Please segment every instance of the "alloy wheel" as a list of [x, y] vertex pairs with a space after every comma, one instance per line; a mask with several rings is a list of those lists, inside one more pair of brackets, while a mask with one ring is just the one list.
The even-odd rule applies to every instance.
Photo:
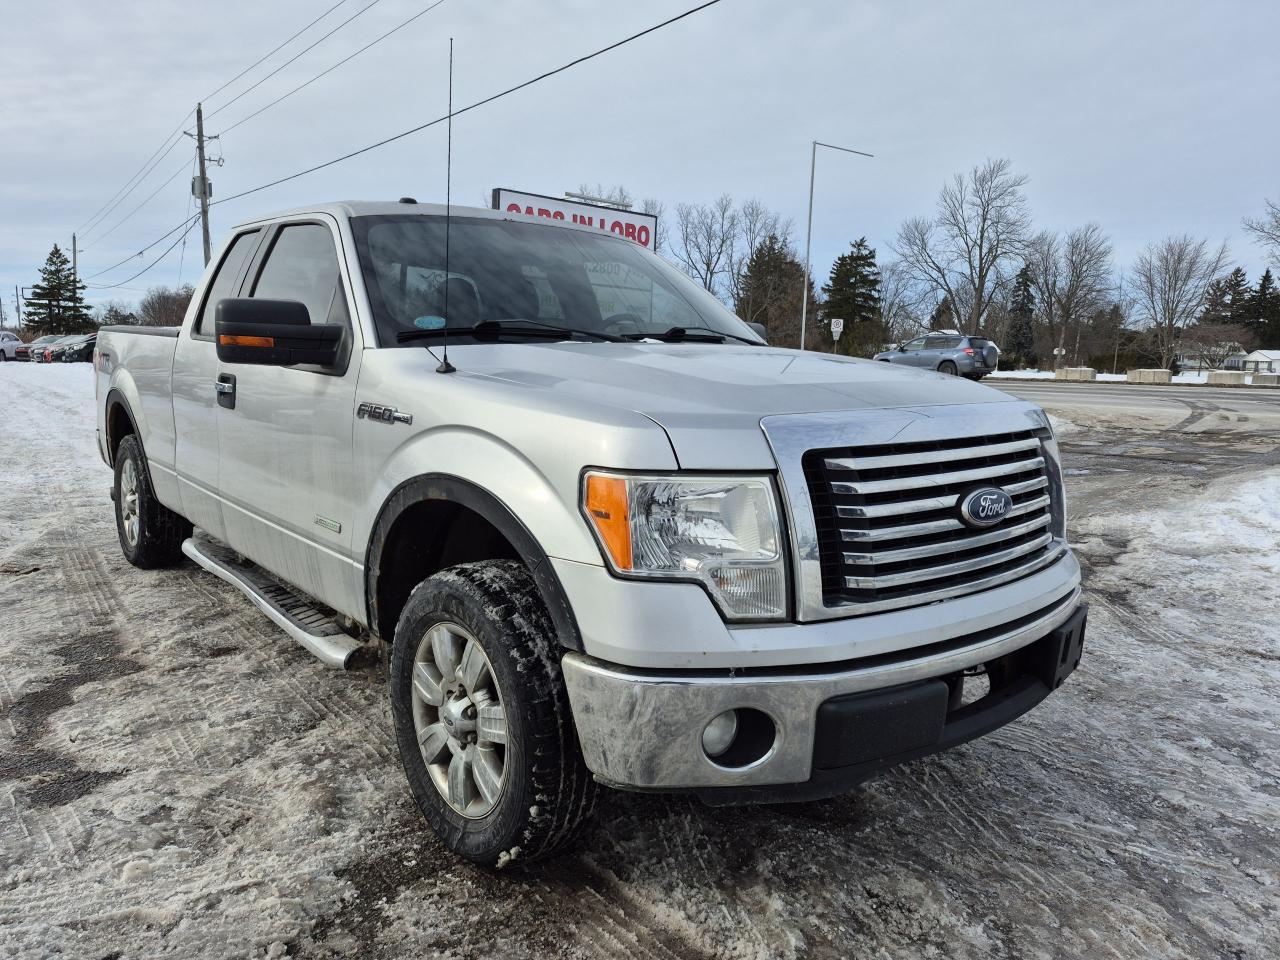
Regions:
[[411, 694], [415, 732], [422, 756], [435, 788], [455, 812], [476, 820], [489, 814], [497, 804], [505, 784], [507, 744], [507, 727], [502, 696], [493, 669], [481, 645], [466, 629], [451, 621], [433, 625], [419, 643], [414, 660]]
[[126, 539], [131, 546], [137, 546], [139, 533], [138, 488], [138, 476], [134, 461], [128, 458], [122, 465], [119, 491], [121, 520]]

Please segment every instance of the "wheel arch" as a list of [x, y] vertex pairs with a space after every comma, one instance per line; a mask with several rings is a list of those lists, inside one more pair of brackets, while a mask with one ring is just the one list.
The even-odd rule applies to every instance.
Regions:
[[[452, 564], [475, 559], [519, 558], [531, 573], [554, 624], [561, 646], [578, 652], [583, 649], [581, 635], [567, 595], [544, 549], [518, 516], [495, 495], [472, 481], [448, 474], [433, 473], [415, 476], [400, 483], [386, 498], [373, 525], [365, 555], [365, 598], [369, 628], [377, 635], [389, 640], [409, 592], [423, 579]], [[424, 550], [421, 540], [406, 539], [426, 533], [436, 534]], [[405, 563], [405, 569], [396, 569], [396, 563]]]
[[105, 439], [108, 466], [114, 467], [116, 454], [123, 437], [132, 434], [140, 437], [137, 420], [123, 392], [117, 388], [113, 388], [108, 392], [105, 404]]

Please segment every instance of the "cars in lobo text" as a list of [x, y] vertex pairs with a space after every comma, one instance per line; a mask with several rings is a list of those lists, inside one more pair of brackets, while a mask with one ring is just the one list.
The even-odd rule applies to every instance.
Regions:
[[965, 336], [955, 331], [942, 331], [920, 336], [893, 348], [875, 355], [874, 360], [932, 370], [943, 373], [978, 380], [995, 371], [998, 367], [999, 351], [993, 342], [984, 338]]
[[[755, 331], [665, 261], [620, 236], [516, 214], [402, 203], [328, 203], [246, 222], [233, 230], [203, 278], [181, 328], [104, 327], [97, 337], [98, 445], [113, 474], [119, 546], [133, 565], [157, 568], [187, 556], [238, 588], [326, 665], [347, 666], [388, 644], [394, 734], [414, 800], [446, 846], [479, 864], [545, 856], [570, 843], [600, 788], [694, 793], [712, 805], [811, 799], [843, 792], [890, 765], [965, 742], [1013, 720], [1052, 693], [1079, 663], [1085, 628], [1078, 565], [1067, 545], [1060, 455], [1047, 417], [1037, 406], [938, 372], [768, 347]], [[976, 699], [964, 692], [979, 674], [989, 691]]]

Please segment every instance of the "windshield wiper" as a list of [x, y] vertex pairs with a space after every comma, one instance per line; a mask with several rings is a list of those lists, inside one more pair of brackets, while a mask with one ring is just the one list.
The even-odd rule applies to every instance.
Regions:
[[633, 341], [641, 341], [649, 339], [670, 343], [686, 342], [701, 343], [724, 343], [726, 338], [757, 346], [761, 345], [758, 341], [703, 326], [683, 327], [675, 326], [663, 332], [653, 332], [630, 334], [625, 335], [625, 339]]
[[515, 318], [508, 320], [497, 321], [493, 320], [483, 321], [471, 327], [444, 327], [403, 331], [397, 334], [397, 342], [401, 343], [424, 339], [442, 338], [451, 335], [470, 336], [477, 340], [496, 340], [504, 334], [528, 338], [562, 341], [578, 336], [604, 341], [618, 342], [622, 338], [598, 332], [565, 327], [526, 319]]

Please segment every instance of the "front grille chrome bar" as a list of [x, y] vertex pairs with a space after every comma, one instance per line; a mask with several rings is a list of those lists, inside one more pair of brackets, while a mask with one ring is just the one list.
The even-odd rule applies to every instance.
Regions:
[[1009, 549], [986, 554], [978, 557], [943, 565], [868, 577], [850, 576], [844, 578], [847, 586], [854, 589], [879, 589], [924, 581], [971, 572], [985, 567], [998, 565], [1036, 551], [1050, 543], [1054, 537], [1047, 532], [1036, 539]]
[[981, 480], [992, 480], [999, 477], [1043, 469], [1045, 462], [1042, 456], [1026, 460], [944, 473], [880, 480], [831, 483], [832, 493], [865, 495], [893, 491], [945, 486], [950, 484]]
[[[946, 496], [876, 505], [854, 506], [841, 505], [836, 508], [837, 516], [844, 519], [866, 518], [870, 519], [953, 508], [957, 505], [958, 495], [953, 494]], [[1031, 490], [1048, 487], [1048, 482], [1044, 475], [1024, 481], [999, 485], [1012, 496]]]
[[1014, 538], [1049, 525], [1051, 519], [1046, 513], [1025, 523], [1008, 527], [1001, 527], [990, 533], [915, 547], [871, 553], [844, 552], [843, 556], [845, 564], [889, 564], [954, 553], [997, 543]]
[[901, 467], [913, 467], [931, 463], [949, 463], [963, 460], [1004, 455], [1015, 452], [1039, 449], [1039, 442], [1035, 437], [1016, 441], [906, 454], [829, 458], [825, 460], [825, 466], [829, 469], [864, 471]]

